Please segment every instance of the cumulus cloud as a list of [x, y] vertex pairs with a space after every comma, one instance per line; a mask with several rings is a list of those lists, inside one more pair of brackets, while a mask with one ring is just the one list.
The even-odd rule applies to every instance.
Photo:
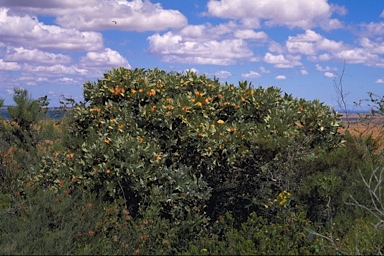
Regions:
[[379, 56], [370, 52], [369, 50], [360, 48], [356, 48], [352, 49], [344, 50], [334, 54], [335, 58], [340, 60], [344, 60], [351, 64], [364, 63], [368, 65], [376, 65], [380, 60]]
[[229, 77], [233, 75], [228, 71], [224, 71], [224, 70], [222, 71], [218, 71], [214, 73], [215, 77], [220, 78], [224, 78], [224, 79]]
[[310, 73], [305, 69], [301, 69], [300, 72], [301, 75], [306, 75]]
[[324, 75], [325, 77], [332, 78], [336, 77], [336, 74], [329, 72], [325, 72]]
[[384, 79], [377, 79], [375, 82], [375, 83], [380, 84], [384, 84]]
[[15, 71], [20, 69], [22, 67], [16, 62], [9, 62], [5, 61], [2, 59], [0, 59], [0, 70], [11, 71]]
[[163, 61], [172, 62], [178, 62], [202, 64], [228, 65], [235, 64], [238, 59], [249, 59], [253, 57], [253, 53], [249, 48], [246, 41], [242, 39], [207, 40], [195, 40], [179, 34], [175, 34], [171, 31], [161, 35], [157, 33], [149, 37], [148, 37], [150, 53], [163, 55]]
[[318, 25], [328, 26], [332, 25], [334, 28], [336, 24], [326, 24], [333, 22], [329, 22], [332, 12], [336, 10], [327, 3], [327, 0], [314, 0], [310, 1], [306, 0], [287, 1], [283, 0], [260, 0], [256, 1], [252, 0], [239, 0], [235, 1], [231, 0], [210, 0], [207, 5], [209, 14], [216, 17], [225, 18], [238, 19], [250, 27], [259, 27], [262, 21], [267, 25], [282, 25], [290, 27], [297, 27], [305, 29], [311, 28]]
[[384, 54], [384, 42], [376, 42], [372, 41], [368, 38], [364, 37], [365, 38], [360, 38], [359, 42], [361, 46], [368, 50], [372, 53], [377, 54]]
[[287, 57], [282, 54], [274, 55], [268, 52], [267, 52], [264, 57], [264, 61], [267, 63], [272, 64], [276, 67], [279, 68], [292, 68], [296, 66], [300, 66], [303, 64], [298, 60], [300, 60], [300, 56], [295, 56], [291, 55], [287, 56]]
[[331, 40], [325, 38], [319, 34], [311, 30], [306, 30], [305, 34], [300, 34], [296, 36], [289, 36], [286, 42], [286, 47], [289, 53], [298, 53], [308, 55], [313, 55], [317, 54], [321, 51], [337, 52], [343, 49], [344, 47], [342, 42], [338, 42]]
[[279, 75], [274, 78], [277, 80], [285, 80], [286, 78], [287, 77], [283, 75]]
[[26, 49], [22, 47], [7, 47], [6, 53], [4, 59], [4, 60], [8, 61], [23, 62], [43, 63], [50, 64], [64, 63], [68, 63], [71, 61], [71, 57], [67, 56], [68, 55], [49, 53], [51, 52], [45, 52], [37, 49], [29, 50], [31, 49]]
[[29, 15], [20, 16], [9, 14], [9, 9], [4, 8], [0, 8], [0, 36], [2, 43], [8, 45], [19, 46], [27, 48], [33, 48], [57, 50], [75, 50], [79, 51], [84, 50], [97, 50], [103, 47], [103, 38], [100, 33], [92, 32], [83, 32], [73, 29], [68, 29], [52, 25], [45, 25], [37, 20], [38, 19]]
[[243, 73], [241, 76], [245, 78], [257, 78], [261, 77], [261, 74], [255, 71], [251, 71], [248, 73]]
[[335, 71], [338, 69], [336, 68], [332, 68], [328, 66], [324, 67], [320, 66], [322, 65], [316, 64], [315, 66], [316, 70], [322, 72], [331, 71]]
[[380, 36], [384, 35], [384, 22], [371, 22], [369, 23], [363, 23], [359, 24], [358, 29], [358, 33], [362, 36], [369, 37], [376, 36]]
[[261, 68], [259, 68], [262, 73], [271, 73], [271, 71], [262, 66], [259, 67]]
[[23, 70], [27, 72], [37, 72], [53, 74], [61, 74], [80, 75], [84, 75], [88, 73], [87, 69], [82, 69], [75, 66], [76, 65], [66, 66], [60, 64], [48, 66], [38, 66], [34, 65], [24, 64], [23, 66]]
[[195, 68], [188, 68], [190, 69], [186, 69], [185, 68], [184, 73], [188, 72], [192, 72], [198, 74], [199, 72], [199, 70]]
[[96, 67], [100, 68], [101, 67], [109, 68], [116, 67], [114, 68], [120, 67], [131, 68], [129, 62], [116, 51], [113, 50], [109, 48], [107, 48], [100, 52], [88, 52], [85, 56], [80, 59], [80, 66], [85, 67]]
[[254, 30], [250, 29], [246, 29], [244, 30], [239, 30], [235, 31], [234, 35], [236, 38], [245, 39], [267, 39], [268, 37], [268, 35], [264, 32], [263, 31], [259, 32], [255, 32]]
[[20, 1], [0, 0], [3, 6], [11, 6], [17, 9], [31, 13], [45, 14], [50, 15], [57, 16], [56, 21], [59, 25], [65, 28], [75, 28], [83, 31], [113, 29], [141, 31], [159, 31], [171, 28], [180, 28], [187, 25], [187, 19], [183, 14], [176, 10], [171, 10], [163, 9], [160, 3], [153, 4], [149, 1], [137, 0], [130, 1], [124, 0], [111, 0], [107, 1], [91, 0], [80, 0], [76, 1], [68, 0], [32, 1]]

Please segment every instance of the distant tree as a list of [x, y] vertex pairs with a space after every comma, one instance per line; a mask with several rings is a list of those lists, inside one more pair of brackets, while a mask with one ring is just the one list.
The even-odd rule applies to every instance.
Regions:
[[11, 118], [11, 122], [10, 123], [12, 127], [11, 132], [16, 143], [23, 146], [27, 150], [36, 146], [38, 141], [36, 129], [38, 128], [36, 126], [39, 121], [45, 117], [47, 110], [45, 107], [49, 104], [47, 96], [41, 97], [36, 100], [32, 99], [27, 90], [20, 88], [15, 88], [14, 90], [15, 94], [13, 99], [16, 104], [17, 105], [8, 107], [8, 112]]

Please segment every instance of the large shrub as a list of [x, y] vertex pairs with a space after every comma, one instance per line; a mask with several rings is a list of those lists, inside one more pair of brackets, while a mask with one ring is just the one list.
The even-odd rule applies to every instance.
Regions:
[[96, 191], [108, 191], [105, 199], [124, 197], [133, 216], [140, 216], [150, 207], [158, 209], [158, 216], [172, 221], [173, 225], [179, 225], [183, 220], [192, 229], [204, 226], [196, 223], [207, 216], [214, 220], [230, 211], [238, 222], [245, 221], [251, 212], [257, 211], [260, 216], [274, 217], [274, 211], [267, 207], [284, 189], [295, 195], [307, 171], [304, 163], [313, 161], [321, 152], [329, 152], [340, 145], [341, 137], [338, 133], [338, 115], [320, 102], [294, 98], [273, 87], [254, 87], [246, 82], [239, 82], [238, 86], [224, 84], [192, 72], [183, 73], [168, 73], [157, 69], [151, 70], [140, 69], [130, 70], [119, 68], [106, 73], [103, 78], [94, 83], [89, 82], [84, 85], [84, 102], [77, 103], [73, 108], [69, 127], [70, 149], [66, 152], [43, 160], [41, 171], [34, 177], [48, 186], [56, 185], [63, 180], [70, 180], [73, 186], [83, 186]]

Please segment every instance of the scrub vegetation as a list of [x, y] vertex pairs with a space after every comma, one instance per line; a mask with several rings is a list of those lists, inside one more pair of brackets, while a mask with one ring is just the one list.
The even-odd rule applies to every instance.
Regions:
[[[384, 250], [384, 217], [383, 184], [384, 175], [381, 137], [373, 136], [369, 131], [357, 132], [342, 125], [340, 115], [321, 102], [295, 98], [274, 87], [255, 87], [243, 80], [238, 85], [224, 84], [192, 72], [182, 73], [169, 73], [156, 69], [151, 70], [118, 68], [108, 72], [97, 82], [84, 84], [84, 103], [63, 98], [62, 110], [67, 112], [60, 120], [44, 120], [48, 99], [44, 97], [34, 100], [26, 90], [15, 89], [15, 106], [7, 108], [11, 119], [0, 121], [0, 254], [301, 254], [381, 254]], [[359, 117], [361, 124], [383, 115], [383, 99], [370, 93], [370, 101], [374, 110], [369, 117]]]

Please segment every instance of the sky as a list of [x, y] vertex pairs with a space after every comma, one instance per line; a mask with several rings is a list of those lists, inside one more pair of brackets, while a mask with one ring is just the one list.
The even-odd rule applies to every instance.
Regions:
[[345, 99], [350, 109], [354, 108], [354, 102], [368, 98], [368, 91], [384, 97], [384, 1], [378, 0], [353, 1], [347, 0], [149, 0], [0, 0], [0, 96], [6, 105], [13, 105], [14, 88], [23, 88], [28, 90], [33, 98], [48, 95], [51, 107], [59, 107], [62, 97], [71, 97], [78, 102], [83, 100], [82, 95], [83, 84], [88, 81], [95, 82], [103, 77], [104, 73], [114, 67], [158, 69], [180, 72], [190, 70], [199, 74], [237, 85], [239, 81], [247, 80], [255, 86], [274, 86], [295, 97], [311, 100], [317, 99], [332, 107], [338, 108], [338, 96], [335, 87], [341, 76]]

